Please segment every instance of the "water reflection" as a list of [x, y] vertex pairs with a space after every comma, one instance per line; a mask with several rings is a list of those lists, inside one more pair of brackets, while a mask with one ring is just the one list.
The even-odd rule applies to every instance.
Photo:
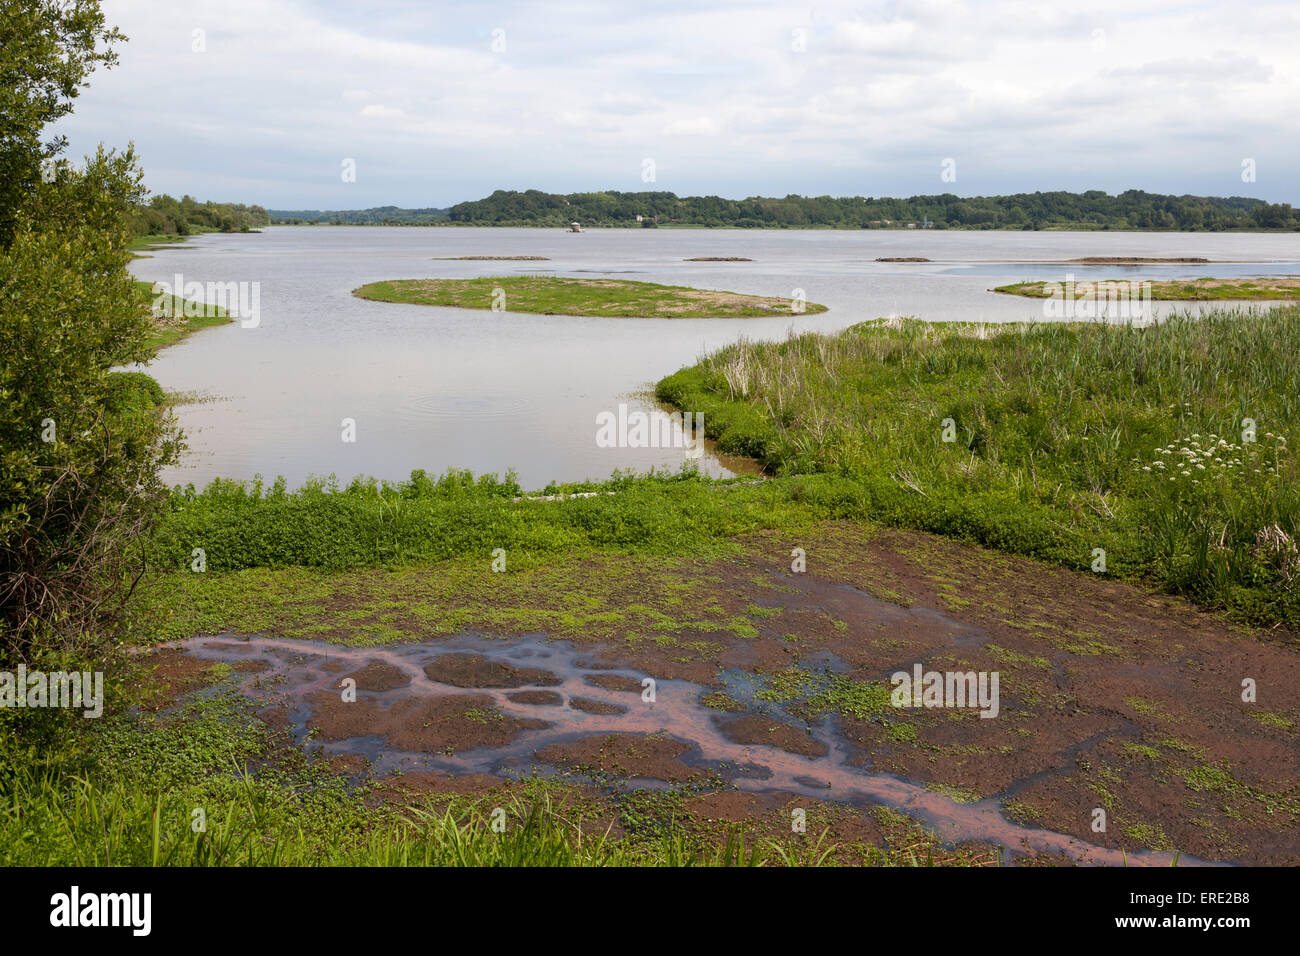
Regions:
[[[415, 467], [438, 473], [450, 466], [500, 474], [512, 467], [530, 489], [561, 481], [605, 478], [618, 469], [679, 469], [685, 460], [679, 449], [598, 447], [595, 418], [655, 381], [736, 338], [781, 339], [793, 330], [833, 331], [879, 316], [916, 315], [930, 320], [995, 322], [1042, 319], [1041, 302], [989, 293], [993, 285], [1033, 278], [1159, 277], [1300, 272], [1300, 235], [686, 230], [594, 230], [579, 234], [523, 229], [273, 227], [258, 235], [202, 235], [183, 247], [155, 250], [132, 266], [141, 279], [260, 283], [261, 323], [253, 330], [233, 325], [207, 330], [162, 354], [150, 368], [165, 388], [209, 399], [177, 407], [192, 449], [183, 465], [166, 473], [168, 481], [204, 484], [213, 477], [284, 476], [294, 486], [311, 474], [402, 479]], [[774, 318], [719, 320], [599, 319], [469, 311], [361, 301], [349, 293], [359, 285], [380, 279], [534, 273], [565, 275], [632, 275], [641, 280], [779, 296], [801, 289], [830, 312]], [[1234, 263], [1108, 267], [1041, 261], [1101, 256], [1197, 256]], [[435, 256], [544, 255], [550, 262], [448, 261]], [[699, 463], [708, 474], [730, 474], [727, 464], [710, 452]], [[875, 257], [911, 255], [934, 259], [929, 263], [877, 263]], [[704, 256], [749, 256], [750, 262], [685, 262]], [[341, 421], [355, 419], [357, 442], [343, 443]]]

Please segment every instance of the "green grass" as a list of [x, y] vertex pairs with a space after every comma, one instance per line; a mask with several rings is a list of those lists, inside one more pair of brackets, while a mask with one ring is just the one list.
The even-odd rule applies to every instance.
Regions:
[[734, 537], [763, 528], [804, 528], [818, 517], [849, 517], [856, 511], [852, 484], [830, 478], [755, 486], [710, 480], [689, 469], [675, 474], [623, 475], [604, 483], [547, 486], [542, 495], [598, 489], [614, 493], [556, 501], [515, 500], [526, 493], [513, 478], [453, 471], [435, 479], [417, 470], [407, 482], [391, 483], [357, 479], [342, 488], [332, 480], [312, 481], [290, 492], [280, 480], [272, 485], [216, 480], [200, 493], [192, 487], [176, 490], [170, 511], [154, 543], [155, 566], [179, 571], [188, 569], [194, 547], [206, 550], [208, 571], [294, 566], [333, 569], [414, 563], [483, 555], [490, 561], [492, 549], [505, 548], [511, 570], [536, 562], [545, 556], [593, 550], [640, 555], [717, 555], [729, 551]]
[[[404, 814], [365, 807], [344, 796], [329, 806], [300, 806], [288, 795], [248, 778], [231, 783], [232, 794], [195, 808], [182, 796], [148, 787], [100, 786], [82, 777], [63, 782], [38, 777], [17, 782], [0, 809], [0, 866], [423, 866], [510, 867], [759, 865], [773, 859], [786, 863], [776, 847], [761, 846], [738, 833], [715, 847], [702, 847], [678, 834], [650, 844], [610, 838], [606, 832], [570, 826], [546, 801], [522, 806], [517, 799], [509, 802], [504, 833], [491, 830], [490, 814], [465, 806], [435, 810], [413, 807]], [[193, 830], [195, 809], [204, 810], [204, 831]], [[348, 827], [341, 832], [325, 823], [327, 815]]]
[[[855, 484], [862, 516], [926, 530], [1084, 570], [1093, 568], [1096, 548], [1105, 550], [1105, 574], [1145, 578], [1256, 623], [1300, 624], [1300, 564], [1294, 539], [1300, 527], [1300, 475], [1289, 447], [1299, 438], [1300, 388], [1300, 309], [1284, 308], [1262, 315], [1221, 310], [1201, 316], [1174, 315], [1144, 330], [1106, 324], [944, 325], [911, 320], [866, 322], [837, 335], [805, 334], [780, 343], [740, 342], [660, 381], [656, 395], [677, 407], [704, 414], [706, 431], [722, 451], [753, 456], [778, 476], [828, 474]], [[1247, 440], [1247, 418], [1254, 421], [1254, 441]]]
[[503, 276], [466, 279], [406, 279], [370, 283], [352, 291], [360, 298], [387, 302], [516, 312], [601, 317], [640, 317], [663, 318], [751, 317], [826, 312], [826, 306], [783, 298], [756, 296], [624, 280], [520, 276]]
[[761, 678], [761, 687], [755, 693], [755, 700], [792, 705], [805, 720], [819, 721], [830, 714], [865, 720], [892, 712], [889, 686], [879, 682], [861, 681], [843, 674], [807, 669], [797, 665]]
[[[218, 689], [216, 696], [158, 714], [120, 710], [89, 726], [74, 724], [62, 729], [52, 759], [32, 760], [24, 752], [22, 735], [0, 737], [0, 866], [650, 866], [821, 865], [834, 862], [834, 846], [806, 854], [799, 845], [749, 837], [740, 826], [709, 834], [677, 826], [611, 836], [607, 812], [569, 785], [534, 778], [476, 796], [412, 794], [405, 800], [375, 800], [371, 783], [355, 786], [295, 748], [280, 747], [240, 695]], [[503, 815], [504, 829], [497, 833], [491, 825], [495, 810]], [[895, 862], [882, 853], [873, 862]]]
[[[149, 642], [237, 626], [254, 632], [277, 626], [304, 637], [341, 618], [333, 603], [364, 610], [368, 641], [408, 640], [412, 631], [450, 633], [474, 620], [547, 631], [553, 635], [619, 635], [638, 628], [643, 636], [680, 625], [638, 606], [607, 620], [600, 615], [606, 585], [637, 589], [651, 579], [669, 589], [682, 586], [677, 561], [739, 554], [741, 537], [770, 529], [810, 534], [818, 520], [863, 517], [856, 483], [832, 476], [812, 476], [750, 486], [741, 480], [717, 481], [686, 470], [676, 474], [624, 475], [602, 484], [548, 485], [546, 495], [599, 488], [612, 493], [557, 501], [528, 501], [514, 479], [452, 471], [436, 479], [418, 471], [401, 483], [312, 481], [294, 492], [277, 483], [216, 481], [200, 492], [192, 488], [176, 489], [169, 512], [150, 543], [150, 567], [164, 572], [157, 585], [138, 589], [136, 641]], [[386, 594], [391, 584], [379, 582], [356, 593], [337, 576], [346, 569], [370, 569], [388, 581], [417, 573], [409, 603], [388, 613], [371, 606], [371, 590]], [[520, 595], [517, 607], [508, 595], [540, 576], [557, 595], [574, 594], [563, 606], [534, 607], [535, 595]], [[703, 609], [686, 620], [700, 629], [753, 629], [752, 619]], [[496, 548], [506, 550], [507, 570], [487, 593], [474, 581], [489, 567]], [[603, 570], [593, 579], [569, 581], [584, 562], [598, 562]], [[194, 551], [203, 550], [205, 573], [193, 573]], [[440, 570], [435, 578], [412, 570], [436, 562]], [[361, 624], [349, 622], [348, 632], [361, 634]]]
[[[1074, 298], [1098, 296], [1103, 297], [1112, 289], [1119, 291], [1133, 290], [1135, 295], [1139, 283], [1150, 286], [1150, 299], [1174, 301], [1281, 300], [1300, 299], [1300, 285], [1286, 284], [1279, 280], [1249, 278], [1243, 279], [1202, 278], [1195, 280], [1146, 281], [1138, 280], [1102, 280], [1095, 282], [1076, 280], [1074, 287]], [[993, 292], [1036, 298], [1046, 298], [1065, 295], [1062, 282], [1031, 281], [994, 287]], [[1294, 277], [1284, 277], [1289, 283]]]
[[159, 247], [175, 246], [184, 243], [188, 237], [172, 234], [148, 234], [135, 237], [127, 247], [132, 250], [146, 250]]
[[234, 318], [218, 306], [187, 300], [175, 295], [154, 293], [154, 283], [138, 280], [135, 285], [147, 299], [158, 320], [158, 328], [146, 344], [156, 352], [178, 343], [197, 331], [234, 322]]
[[[130, 241], [128, 248], [137, 251], [146, 251], [154, 248], [181, 246], [194, 236], [209, 233], [223, 232], [221, 229], [197, 227], [190, 225], [190, 232], [186, 235], [180, 235], [172, 233], [138, 235]], [[259, 233], [260, 229], [241, 230], [242, 234]], [[135, 258], [147, 258], [147, 256], [138, 256]]]

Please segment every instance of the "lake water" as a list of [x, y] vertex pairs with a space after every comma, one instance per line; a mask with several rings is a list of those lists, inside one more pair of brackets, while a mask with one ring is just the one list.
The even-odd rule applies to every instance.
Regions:
[[[154, 250], [131, 266], [141, 280], [258, 283], [261, 322], [253, 329], [234, 324], [206, 330], [161, 353], [149, 369], [167, 390], [195, 394], [200, 400], [176, 407], [191, 448], [183, 464], [164, 475], [172, 483], [283, 475], [293, 487], [312, 474], [403, 479], [416, 467], [438, 474], [451, 467], [501, 473], [513, 467], [526, 487], [539, 489], [548, 482], [607, 478], [615, 469], [679, 468], [686, 459], [682, 448], [601, 448], [595, 440], [599, 413], [654, 409], [645, 392], [661, 377], [738, 338], [781, 339], [793, 331], [837, 331], [860, 321], [891, 315], [946, 321], [998, 322], [1043, 319], [1042, 302], [988, 292], [993, 286], [1026, 279], [1161, 278], [1300, 274], [1300, 234], [1232, 234], [892, 231], [592, 230], [342, 227], [270, 227], [258, 235], [200, 235], [182, 247]], [[787, 297], [802, 288], [808, 300], [830, 306], [827, 313], [756, 319], [710, 320], [604, 319], [505, 313], [367, 302], [353, 297], [350, 290], [377, 279], [517, 274], [620, 278]], [[1057, 261], [1088, 256], [1204, 257], [1213, 264], [1090, 267]], [[435, 261], [436, 256], [529, 255], [550, 257], [546, 262]], [[707, 452], [698, 462], [708, 474], [730, 474], [741, 466]], [[693, 256], [745, 256], [753, 262], [684, 262]], [[929, 263], [877, 263], [876, 257], [925, 256]], [[355, 442], [344, 442], [342, 420], [355, 420]]]

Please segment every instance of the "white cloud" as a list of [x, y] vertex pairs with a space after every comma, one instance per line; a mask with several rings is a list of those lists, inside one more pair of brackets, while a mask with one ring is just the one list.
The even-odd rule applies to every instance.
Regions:
[[714, 120], [706, 116], [672, 119], [661, 128], [662, 135], [669, 136], [715, 136], [719, 131], [719, 126]]
[[902, 21], [886, 22], [876, 24], [857, 20], [839, 22], [834, 29], [834, 34], [848, 49], [874, 53], [901, 53], [914, 49], [914, 41], [917, 32], [915, 23]]
[[[970, 194], [1053, 188], [1100, 188], [1257, 195], [1300, 204], [1294, 166], [1300, 135], [1290, 118], [1300, 97], [1300, 7], [1286, 0], [1253, 3], [1247, 17], [1239, 7], [1136, 0], [1051, 5], [1005, 0], [895, 0], [887, 16], [844, 3], [776, 7], [747, 0], [666, 0], [648, 5], [559, 0], [543, 5], [450, 2], [433, 9], [418, 0], [387, 0], [362, 7], [346, 0], [108, 0], [105, 14], [131, 37], [115, 70], [94, 75], [73, 116], [59, 124], [78, 153], [135, 140], [154, 190], [299, 208], [389, 204], [444, 205], [501, 188], [641, 190], [640, 159], [656, 157], [659, 188], [685, 193], [907, 194], [946, 191]], [[341, 157], [358, 158], [358, 182], [342, 187], [336, 172]], [[941, 182], [938, 163], [945, 156], [958, 159], [958, 182]], [[1240, 159], [1258, 160], [1258, 182], [1240, 183]], [[205, 29], [207, 53], [190, 49], [195, 28]], [[505, 50], [494, 53], [493, 30], [504, 29]]]
[[360, 116], [365, 117], [387, 119], [400, 119], [405, 117], [406, 113], [401, 109], [390, 107], [380, 104], [368, 104], [360, 110]]

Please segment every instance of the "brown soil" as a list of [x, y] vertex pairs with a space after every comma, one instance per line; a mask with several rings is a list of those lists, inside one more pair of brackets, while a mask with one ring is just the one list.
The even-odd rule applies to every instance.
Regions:
[[493, 699], [485, 695], [459, 694], [428, 698], [404, 698], [387, 707], [365, 699], [347, 702], [335, 691], [320, 691], [308, 698], [313, 710], [313, 724], [324, 740], [334, 741], [378, 735], [395, 749], [428, 753], [454, 752], [485, 746], [503, 747], [523, 731], [547, 726], [546, 721], [522, 720], [502, 714], [493, 708]]
[[[500, 747], [517, 768], [534, 761], [594, 779], [611, 794], [630, 781], [650, 779], [691, 788], [687, 806], [695, 827], [740, 818], [788, 833], [790, 801], [824, 815], [834, 838], [901, 852], [932, 846], [902, 817], [879, 818], [869, 807], [835, 798], [859, 775], [887, 775], [919, 789], [895, 807], [908, 814], [930, 806], [940, 818], [979, 805], [999, 819], [1113, 851], [1164, 850], [1206, 860], [1297, 865], [1300, 857], [1300, 637], [1237, 627], [1182, 600], [1088, 573], [1062, 570], [929, 535], [832, 521], [800, 534], [753, 535], [735, 558], [687, 561], [664, 572], [673, 580], [691, 579], [690, 606], [716, 608], [720, 618], [749, 623], [749, 629], [706, 627], [670, 601], [660, 577], [626, 575], [635, 558], [576, 558], [564, 571], [572, 581], [619, 581], [600, 609], [647, 606], [663, 617], [653, 641], [589, 626], [564, 638], [580, 644], [579, 667], [617, 669], [625, 673], [576, 673], [559, 662], [532, 668], [471, 652], [447, 651], [422, 669], [440, 688], [404, 698], [409, 678], [368, 649], [343, 670], [365, 694], [344, 704], [335, 677], [312, 686], [310, 724], [326, 742], [378, 737], [397, 750], [434, 754]], [[895, 670], [986, 671], [1000, 674], [1000, 713], [987, 720], [970, 708], [854, 710], [775, 696], [739, 700], [723, 675], [739, 671], [760, 681], [791, 674], [817, 674], [828, 659], [852, 685], [882, 685]], [[200, 687], [212, 662], [162, 650], [153, 658], [169, 694]], [[567, 700], [569, 719], [532, 720], [507, 705], [559, 707]], [[569, 606], [543, 579], [535, 596], [536, 607]], [[987, 860], [987, 844], [944, 849], [966, 862]], [[807, 549], [809, 573], [791, 573], [788, 554], [794, 546]], [[1020, 848], [1029, 863], [1067, 862], [1067, 855]], [[659, 703], [641, 701], [642, 674], [659, 682]], [[740, 789], [716, 776], [750, 763], [756, 775], [734, 778]], [[1258, 704], [1240, 699], [1245, 678], [1258, 682]], [[524, 631], [496, 633], [504, 650], [524, 640]], [[246, 652], [248, 643], [206, 641], [204, 647]], [[457, 776], [469, 788], [501, 776]], [[1096, 809], [1106, 810], [1106, 831], [1091, 829]], [[782, 776], [780, 785], [763, 786], [760, 771]], [[287, 722], [287, 711], [266, 710], [267, 720]], [[550, 736], [542, 747], [529, 735], [544, 729]], [[1014, 832], [994, 824], [989, 839]]]
[[192, 657], [177, 649], [164, 648], [151, 655], [151, 662], [153, 666], [152, 679], [158, 693], [152, 706], [160, 707], [170, 705], [171, 699], [211, 683], [210, 672], [213, 666], [211, 662]]
[[641, 682], [634, 678], [616, 674], [598, 674], [594, 675], [587, 675], [585, 679], [586, 683], [609, 690], [640, 694], [643, 690]]
[[534, 706], [556, 706], [563, 703], [563, 696], [553, 691], [518, 691], [506, 695], [508, 700], [517, 703]]
[[[145, 699], [140, 703], [142, 709], [150, 711], [160, 710], [173, 705], [176, 698], [214, 683], [217, 679], [213, 672], [213, 663], [190, 656], [177, 649], [162, 648], [149, 655], [146, 666], [150, 673], [150, 678], [141, 684], [148, 687]], [[265, 664], [259, 661], [241, 661], [230, 665], [236, 673], [256, 673], [265, 669]]]
[[[710, 305], [741, 308], [761, 308], [779, 312], [790, 312], [792, 301], [775, 297], [759, 296], [711, 290], [683, 289], [677, 291], [677, 296], [706, 303]], [[680, 305], [673, 302], [663, 302], [657, 307], [666, 311], [680, 310]]]
[[572, 708], [587, 713], [598, 715], [609, 715], [626, 713], [628, 709], [619, 705], [581, 697], [572, 697], [569, 703]]
[[689, 749], [689, 745], [671, 738], [633, 734], [585, 735], [572, 743], [551, 745], [537, 752], [535, 756], [541, 761], [623, 778], [644, 778], [670, 782], [685, 782], [700, 774], [677, 759]]
[[[874, 767], [988, 796], [1013, 796], [1044, 827], [1110, 846], [1133, 845], [1136, 835], [1162, 831], [1170, 845], [1200, 857], [1223, 858], [1260, 826], [1270, 831], [1270, 846], [1252, 850], [1256, 859], [1300, 861], [1300, 837], [1295, 810], [1300, 781], [1300, 738], [1293, 727], [1271, 729], [1259, 719], [1263, 710], [1296, 716], [1300, 703], [1300, 662], [1292, 635], [1252, 633], [1228, 625], [1178, 600], [1091, 575], [1044, 567], [1027, 559], [1000, 557], [993, 562], [978, 548], [913, 533], [890, 531], [877, 533], [866, 547], [837, 552], [838, 574], [867, 588], [885, 583], [919, 607], [944, 608], [946, 615], [978, 628], [975, 638], [921, 623], [882, 629], [851, 619], [837, 650], [871, 674], [910, 657], [936, 669], [1001, 670], [1002, 713], [998, 720], [982, 720], [971, 711], [911, 710], [907, 719], [919, 732], [918, 744], [891, 744], [878, 724], [846, 718], [845, 735], [860, 742]], [[1107, 834], [1093, 834], [1080, 804], [1052, 799], [1051, 794], [1084, 793], [1090, 809], [1110, 804], [1112, 824]], [[1241, 680], [1252, 675], [1269, 686], [1268, 705], [1241, 702]], [[794, 586], [817, 589], [817, 581], [805, 579]], [[1276, 818], [1277, 805], [1292, 807]]]
[[425, 667], [425, 672], [429, 678], [438, 682], [464, 688], [512, 688], [530, 685], [552, 685], [561, 683], [559, 678], [548, 672], [534, 668], [518, 667], [472, 654], [456, 654], [443, 657]]
[[[920, 661], [926, 669], [1000, 672], [1001, 715], [983, 720], [972, 710], [910, 709], [879, 718], [836, 717], [843, 737], [859, 747], [858, 764], [967, 796], [1005, 800], [1025, 821], [1108, 848], [1167, 847], [1205, 859], [1300, 862], [1300, 663], [1294, 634], [1249, 632], [1198, 610], [1184, 601], [1093, 575], [1052, 568], [929, 535], [884, 530], [865, 535], [846, 524], [825, 526], [813, 539], [822, 576], [790, 574], [782, 558], [801, 542], [767, 537], [754, 543], [765, 556], [699, 571], [717, 577], [710, 596], [738, 614], [755, 602], [783, 609], [775, 623], [759, 622], [759, 639], [683, 630], [675, 646], [603, 647], [591, 656], [659, 676], [713, 685], [719, 666], [771, 674], [789, 667], [802, 656], [828, 650], [852, 666], [855, 679], [875, 681]], [[799, 750], [816, 744], [796, 729], [753, 715], [723, 727], [731, 739]], [[683, 659], [679, 646], [698, 637], [722, 645], [715, 654], [699, 660]], [[1250, 676], [1260, 682], [1260, 704], [1241, 702], [1241, 681]], [[1107, 833], [1091, 832], [1092, 809], [1110, 808]], [[756, 573], [770, 575], [779, 593], [755, 587]], [[915, 738], [890, 736], [895, 723], [909, 725]], [[633, 680], [609, 681], [634, 691]], [[870, 598], [873, 591], [898, 603]]]
[[759, 715], [750, 715], [727, 721], [721, 725], [722, 733], [729, 739], [740, 744], [762, 744], [776, 747], [787, 752], [816, 757], [824, 756], [828, 751], [826, 745], [814, 739], [801, 729], [784, 723], [773, 721]]
[[331, 771], [338, 774], [349, 775], [355, 775], [365, 772], [370, 766], [369, 761], [359, 754], [346, 753], [332, 755], [328, 760], [328, 764]]
[[[356, 681], [356, 689], [365, 691], [382, 692], [404, 687], [410, 684], [411, 678], [393, 666], [377, 661], [372, 661], [362, 668], [346, 676]], [[342, 683], [336, 683], [334, 687], [339, 688]]]

